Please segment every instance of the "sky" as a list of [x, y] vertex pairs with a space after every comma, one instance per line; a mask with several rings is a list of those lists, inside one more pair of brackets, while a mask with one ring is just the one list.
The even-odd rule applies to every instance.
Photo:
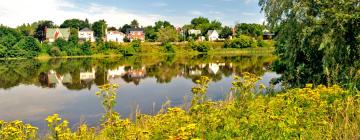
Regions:
[[134, 19], [138, 20], [141, 26], [154, 25], [155, 22], [161, 20], [165, 20], [169, 21], [179, 28], [185, 24], [189, 24], [192, 19], [200, 16], [209, 18], [211, 20], [219, 20], [225, 25], [231, 26], [237, 23], [264, 23], [264, 15], [260, 12], [260, 8], [258, 5], [258, 0], [0, 0], [0, 24], [1, 24], [11, 27], [15, 27], [25, 23], [31, 23], [40, 20], [51, 20], [55, 22], [55, 24], [60, 25], [64, 20], [74, 18], [83, 19], [88, 18], [90, 22], [93, 22], [101, 19], [105, 19], [109, 26], [121, 27], [124, 24], [129, 23]]

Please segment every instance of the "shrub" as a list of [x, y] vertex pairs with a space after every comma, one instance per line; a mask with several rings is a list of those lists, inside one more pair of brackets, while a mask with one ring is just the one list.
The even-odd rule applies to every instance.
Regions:
[[211, 50], [212, 47], [210, 43], [208, 42], [190, 42], [189, 44], [193, 50], [200, 52], [209, 52], [207, 51]]
[[173, 45], [170, 43], [166, 43], [162, 45], [162, 46], [166, 53], [175, 53], [175, 49]]
[[257, 47], [256, 43], [251, 37], [243, 35], [239, 35], [241, 36], [238, 38], [233, 39], [231, 40], [227, 40], [224, 45], [224, 48], [244, 48]]
[[26, 57], [31, 58], [36, 56], [40, 53], [41, 49], [40, 48], [40, 44], [38, 40], [32, 37], [26, 37], [22, 39], [13, 47], [15, 47], [17, 51], [18, 49], [18, 54], [13, 54], [16, 55], [18, 57]]
[[49, 55], [52, 56], [56, 57], [61, 56], [61, 50], [57, 47], [52, 47], [49, 52]]

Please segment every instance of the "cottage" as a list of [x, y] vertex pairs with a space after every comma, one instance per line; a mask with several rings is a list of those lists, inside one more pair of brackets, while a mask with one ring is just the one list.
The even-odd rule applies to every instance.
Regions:
[[79, 40], [84, 41], [86, 41], [95, 42], [94, 31], [92, 31], [92, 30], [88, 28], [85, 28], [83, 29], [78, 32], [78, 36]]
[[68, 40], [70, 36], [70, 28], [47, 28], [45, 29], [46, 35], [46, 40], [50, 42], [50, 43], [54, 42], [58, 39], [61, 38], [67, 41], [68, 41]]
[[263, 33], [263, 39], [266, 40], [271, 40], [275, 34], [270, 32], [269, 30], [264, 30]]
[[125, 34], [121, 32], [117, 31], [107, 31], [106, 38], [107, 41], [118, 42], [118, 43], [123, 42], [124, 42]]
[[199, 35], [201, 34], [201, 30], [190, 29], [189, 31], [188, 29], [188, 34], [191, 35], [196, 35], [194, 36]]
[[145, 36], [144, 29], [142, 28], [130, 28], [132, 29], [128, 29], [126, 35], [127, 33], [127, 37], [131, 40], [129, 41], [138, 40], [139, 40], [143, 42], [144, 40], [145, 42]]
[[219, 33], [215, 30], [209, 30], [207, 34], [209, 42], [210, 41], [215, 41], [219, 39]]

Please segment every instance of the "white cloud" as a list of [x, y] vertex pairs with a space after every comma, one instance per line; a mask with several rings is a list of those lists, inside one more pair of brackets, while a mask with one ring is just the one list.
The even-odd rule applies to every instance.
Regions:
[[194, 16], [199, 16], [204, 14], [200, 11], [196, 10], [191, 10], [193, 11], [189, 11], [190, 14]]
[[56, 24], [60, 24], [66, 19], [76, 18], [83, 19], [87, 18], [92, 22], [97, 20], [104, 19], [107, 21], [110, 26], [114, 26], [118, 27], [126, 23], [130, 23], [131, 20], [136, 19], [143, 25], [151, 25], [162, 16], [158, 15], [141, 15], [123, 10], [116, 7], [108, 6], [92, 3], [87, 5], [83, 5], [79, 6], [66, 0], [6, 0], [0, 0], [0, 23], [11, 27], [15, 27], [24, 23], [29, 23], [34, 22], [40, 20], [53, 20]]

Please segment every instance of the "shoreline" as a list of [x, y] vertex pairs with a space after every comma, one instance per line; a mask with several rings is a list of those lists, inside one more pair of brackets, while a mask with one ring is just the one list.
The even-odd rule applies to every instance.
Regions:
[[[272, 47], [270, 48], [244, 48], [240, 49], [228, 48], [215, 49], [205, 53], [199, 52], [192, 52], [184, 53], [186, 52], [176, 53], [141, 53], [130, 56], [139, 56], [158, 55], [160, 56], [165, 55], [198, 55], [202, 54], [215, 55], [272, 55], [272, 54], [275, 49], [276, 48]], [[52, 59], [57, 59], [86, 58], [104, 58], [123, 57], [128, 57], [121, 54], [110, 54], [106, 55], [102, 54], [95, 54], [93, 55], [73, 56], [63, 56], [55, 57], [47, 55], [41, 56], [42, 55], [32, 58], [0, 58], [0, 60], [12, 60], [31, 59], [41, 60]]]

